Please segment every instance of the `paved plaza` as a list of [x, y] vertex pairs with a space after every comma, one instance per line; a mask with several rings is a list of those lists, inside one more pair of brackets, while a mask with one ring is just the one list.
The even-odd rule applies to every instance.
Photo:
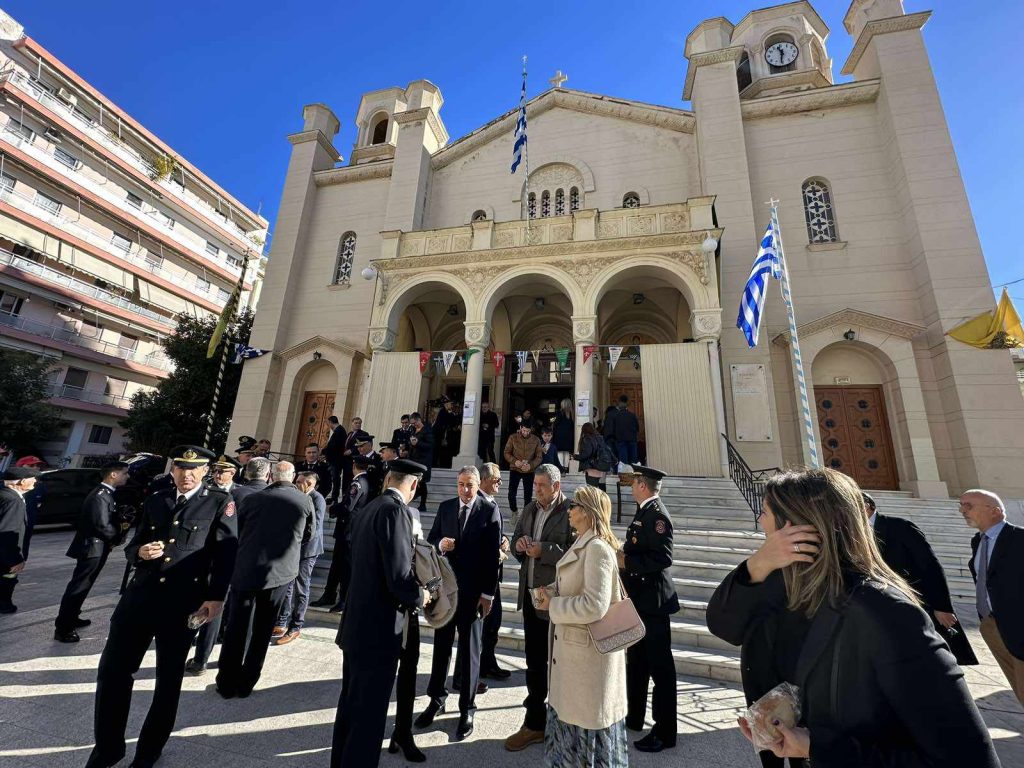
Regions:
[[[20, 612], [0, 620], [0, 766], [83, 766], [91, 747], [95, 672], [122, 572], [120, 551], [115, 552], [86, 605], [85, 616], [93, 620], [78, 645], [62, 645], [52, 640], [52, 621], [73, 562], [63, 556], [71, 534], [67, 531], [39, 533], [33, 540], [29, 563], [15, 596]], [[337, 617], [314, 612], [312, 625], [296, 643], [271, 649], [261, 681], [250, 699], [225, 701], [214, 692], [214, 672], [186, 678], [176, 727], [160, 765], [238, 768], [260, 766], [327, 766], [337, 696], [340, 690], [341, 651], [332, 643]], [[696, 765], [712, 768], [759, 766], [755, 756], [735, 726], [735, 717], [743, 702], [740, 688], [680, 677], [679, 730], [683, 735], [676, 750], [654, 756], [631, 751], [630, 762], [637, 767]], [[416, 740], [433, 765], [445, 761], [446, 768], [485, 765], [491, 768], [540, 765], [542, 750], [537, 746], [516, 755], [503, 750], [502, 740], [520, 726], [525, 689], [523, 656], [501, 654], [502, 663], [516, 674], [479, 697], [475, 733], [463, 743], [450, 743], [458, 714], [444, 714]], [[967, 669], [967, 676], [1005, 767], [1024, 766], [1024, 715], [974, 626], [967, 630], [983, 665]], [[154, 654], [150, 652], [139, 672], [128, 736], [137, 735], [153, 688]], [[418, 711], [424, 707], [431, 646], [424, 641], [420, 664]], [[405, 765], [402, 757], [383, 754], [382, 766]], [[130, 741], [128, 758], [134, 753], [134, 739]]]

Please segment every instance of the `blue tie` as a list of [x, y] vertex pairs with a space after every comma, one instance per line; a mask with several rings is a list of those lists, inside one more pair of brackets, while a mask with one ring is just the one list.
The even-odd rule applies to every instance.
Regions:
[[985, 532], [981, 535], [979, 564], [976, 581], [976, 598], [977, 608], [980, 618], [985, 619], [991, 615], [987, 589], [987, 574], [989, 563], [989, 538]]

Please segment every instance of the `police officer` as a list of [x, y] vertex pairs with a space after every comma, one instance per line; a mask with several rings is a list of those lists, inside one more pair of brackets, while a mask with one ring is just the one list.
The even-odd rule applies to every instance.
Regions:
[[27, 559], [25, 548], [25, 540], [27, 529], [27, 511], [24, 496], [34, 488], [39, 471], [30, 467], [11, 467], [3, 473], [3, 482], [0, 486], [0, 614], [10, 614], [16, 612], [17, 608], [12, 601], [13, 593], [18, 580], [17, 576], [24, 569]]
[[193, 613], [210, 619], [220, 614], [233, 568], [237, 542], [236, 506], [228, 493], [202, 485], [213, 453], [199, 447], [179, 446], [171, 454], [174, 491], [160, 491], [146, 499], [136, 533], [124, 552], [136, 570], [112, 615], [108, 639], [99, 662], [95, 708], [95, 746], [86, 768], [113, 766], [125, 755], [125, 731], [129, 714], [133, 679], [151, 642], [156, 641], [156, 682], [152, 703], [138, 739], [133, 768], [151, 768], [159, 758], [174, 725], [187, 653], [197, 631], [189, 626]]
[[61, 643], [75, 643], [81, 639], [75, 630], [90, 625], [92, 621], [80, 618], [81, 608], [109, 555], [113, 547], [120, 543], [129, 523], [122, 523], [117, 512], [114, 491], [127, 482], [129, 464], [118, 461], [108, 463], [101, 470], [101, 483], [86, 496], [78, 520], [76, 533], [65, 555], [76, 560], [74, 571], [64, 593], [56, 620], [54, 638]]
[[379, 445], [379, 452], [382, 462], [382, 466], [385, 476], [388, 470], [389, 462], [399, 458], [399, 452], [400, 444], [393, 442], [381, 442]]
[[312, 472], [316, 474], [318, 479], [317, 485], [315, 490], [322, 495], [325, 499], [330, 497], [333, 485], [331, 465], [320, 455], [320, 449], [316, 443], [309, 443], [304, 450], [304, 461], [295, 464], [296, 475], [303, 472]]
[[646, 713], [648, 682], [653, 677], [652, 715], [655, 725], [648, 734], [633, 744], [642, 752], [656, 752], [676, 746], [676, 715], [677, 709], [676, 674], [671, 648], [670, 616], [679, 611], [679, 603], [670, 572], [673, 560], [673, 531], [670, 517], [659, 495], [665, 472], [640, 465], [633, 465], [634, 472], [632, 490], [638, 509], [628, 529], [623, 547], [617, 555], [625, 587], [644, 623], [646, 634], [643, 641], [627, 649], [627, 728], [642, 731]]
[[373, 446], [374, 436], [364, 432], [358, 432], [354, 441], [356, 452], [352, 460], [360, 456], [370, 461], [365, 471], [369, 483], [370, 495], [368, 501], [376, 498], [382, 492], [384, 477], [384, 464], [380, 454], [374, 451]]

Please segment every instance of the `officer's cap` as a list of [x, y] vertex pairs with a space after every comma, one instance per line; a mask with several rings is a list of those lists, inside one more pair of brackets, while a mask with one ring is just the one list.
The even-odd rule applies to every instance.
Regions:
[[392, 442], [382, 442], [378, 444], [380, 449], [389, 449], [397, 452], [399, 448], [399, 444]]
[[667, 473], [657, 469], [637, 464], [632, 465], [634, 476], [641, 476], [649, 478], [656, 481], [661, 480], [667, 476]]
[[362, 469], [366, 469], [374, 463], [373, 459], [367, 456], [358, 455], [353, 457], [353, 462], [354, 466]]
[[104, 473], [108, 473], [116, 471], [122, 471], [129, 468], [129, 464], [122, 461], [110, 461], [101, 466], [101, 471]]
[[405, 459], [396, 459], [388, 462], [388, 468], [390, 472], [394, 472], [402, 474], [421, 476], [428, 472], [427, 467], [419, 463]]
[[374, 435], [370, 435], [366, 432], [361, 430], [355, 434], [354, 445], [358, 447], [362, 446], [368, 443], [372, 445], [374, 439]]
[[206, 466], [215, 458], [215, 454], [208, 450], [199, 446], [183, 445], [175, 448], [171, 453], [172, 464], [177, 467], [182, 468], [194, 468]]
[[3, 481], [17, 481], [36, 477], [40, 474], [39, 470], [32, 467], [24, 466], [26, 467], [9, 467], [3, 474]]
[[216, 469], [233, 469], [237, 471], [242, 465], [232, 457], [222, 454], [216, 460], [212, 462], [211, 466]]

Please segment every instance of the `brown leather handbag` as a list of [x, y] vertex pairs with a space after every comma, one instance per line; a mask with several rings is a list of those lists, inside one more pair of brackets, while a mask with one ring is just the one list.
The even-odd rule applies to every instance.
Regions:
[[625, 649], [637, 643], [644, 638], [646, 631], [644, 625], [617, 572], [620, 591], [620, 600], [611, 604], [604, 617], [587, 625], [588, 630], [595, 647], [602, 655]]

